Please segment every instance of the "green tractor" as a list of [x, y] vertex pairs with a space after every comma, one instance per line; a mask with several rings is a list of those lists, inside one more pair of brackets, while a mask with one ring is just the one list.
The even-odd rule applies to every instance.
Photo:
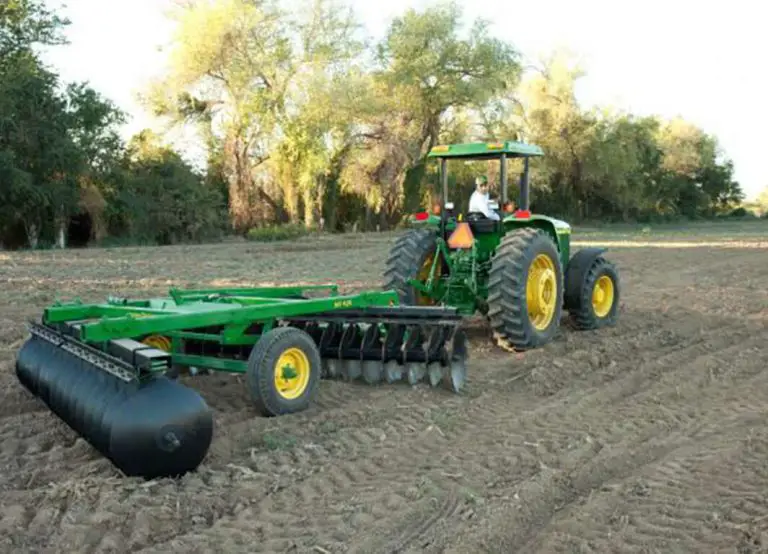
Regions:
[[[438, 159], [442, 196], [437, 214], [423, 211], [410, 216], [410, 229], [396, 241], [386, 262], [383, 287], [396, 290], [403, 304], [453, 306], [466, 316], [480, 312], [488, 318], [496, 339], [500, 344], [521, 351], [541, 346], [552, 340], [559, 326], [562, 312], [567, 310], [575, 329], [595, 329], [615, 324], [618, 316], [620, 285], [617, 268], [603, 257], [604, 248], [585, 248], [570, 256], [571, 227], [568, 223], [545, 215], [531, 213], [529, 209], [529, 158], [543, 155], [542, 149], [535, 145], [506, 141], [493, 143], [473, 143], [435, 146], [427, 157]], [[449, 160], [499, 160], [501, 204], [491, 202], [492, 209], [499, 214], [498, 221], [480, 213], [463, 213], [448, 201], [448, 181], [447, 164]], [[507, 158], [523, 158], [523, 169], [520, 179], [520, 195], [517, 209], [513, 211], [507, 199]]]

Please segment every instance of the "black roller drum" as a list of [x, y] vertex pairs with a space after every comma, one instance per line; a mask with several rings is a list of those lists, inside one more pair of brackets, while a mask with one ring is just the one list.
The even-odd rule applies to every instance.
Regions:
[[26, 342], [18, 353], [16, 371], [20, 382], [33, 394], [39, 398], [60, 418], [127, 475], [148, 478], [179, 476], [198, 467], [207, 453], [213, 434], [213, 417], [210, 409], [197, 392], [162, 376], [155, 377], [143, 383], [123, 381], [43, 339], [34, 336]]

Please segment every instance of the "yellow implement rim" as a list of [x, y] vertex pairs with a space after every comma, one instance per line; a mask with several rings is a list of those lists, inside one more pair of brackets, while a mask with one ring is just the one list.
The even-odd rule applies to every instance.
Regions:
[[277, 392], [284, 398], [289, 400], [297, 398], [302, 395], [308, 386], [310, 374], [310, 364], [307, 356], [301, 349], [293, 347], [284, 351], [275, 364], [274, 377], [274, 382]]
[[158, 335], [153, 335], [144, 339], [142, 343], [154, 348], [168, 352], [170, 352], [171, 348], [171, 344], [170, 340], [166, 337]]
[[546, 254], [539, 254], [533, 261], [529, 269], [526, 290], [528, 314], [532, 325], [538, 330], [545, 330], [550, 324], [554, 316], [557, 299], [557, 279], [553, 260]]
[[603, 275], [595, 283], [592, 294], [592, 304], [595, 314], [599, 317], [605, 317], [610, 311], [614, 301], [614, 286], [611, 278], [607, 275]]

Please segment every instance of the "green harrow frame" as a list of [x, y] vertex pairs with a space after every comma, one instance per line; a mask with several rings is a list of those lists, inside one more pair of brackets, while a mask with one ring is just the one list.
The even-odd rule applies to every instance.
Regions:
[[29, 322], [30, 338], [19, 352], [16, 369], [19, 381], [126, 474], [148, 477], [183, 474], [200, 464], [212, 440], [212, 413], [199, 395], [175, 380], [186, 367], [244, 374], [252, 400], [261, 413], [271, 416], [299, 412], [310, 406], [322, 378], [360, 379], [370, 384], [406, 380], [412, 384], [427, 380], [433, 387], [443, 384], [458, 393], [466, 380], [467, 345], [457, 308], [400, 305], [395, 291], [339, 295], [337, 285], [293, 287], [185, 289], [170, 288], [168, 297], [141, 299], [110, 297], [104, 303], [61, 302], [45, 308], [40, 322]]

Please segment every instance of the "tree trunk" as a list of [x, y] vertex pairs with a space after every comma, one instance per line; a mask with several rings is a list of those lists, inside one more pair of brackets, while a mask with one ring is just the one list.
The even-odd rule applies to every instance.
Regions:
[[56, 218], [56, 237], [55, 244], [57, 248], [64, 249], [66, 248], [66, 239], [68, 220], [63, 205], [61, 205]]
[[305, 227], [312, 228], [316, 226], [316, 204], [313, 195], [312, 190], [306, 188], [303, 192], [304, 221]]
[[299, 222], [299, 194], [296, 185], [291, 176], [287, 184], [283, 184], [284, 196], [284, 202], [286, 214], [291, 223], [295, 223]]
[[373, 215], [371, 207], [369, 202], [366, 202], [365, 210], [365, 214], [363, 228], [363, 232], [368, 231], [371, 227], [372, 215]]
[[321, 212], [325, 220], [325, 227], [331, 232], [335, 232], [338, 222], [338, 216], [337, 205], [339, 197], [339, 183], [346, 158], [354, 143], [354, 138], [348, 138], [343, 147], [338, 150], [332, 157], [327, 177], [324, 177], [324, 181], [323, 194], [321, 202]]
[[30, 249], [37, 249], [39, 241], [40, 226], [37, 222], [31, 221], [25, 221], [24, 225]]

